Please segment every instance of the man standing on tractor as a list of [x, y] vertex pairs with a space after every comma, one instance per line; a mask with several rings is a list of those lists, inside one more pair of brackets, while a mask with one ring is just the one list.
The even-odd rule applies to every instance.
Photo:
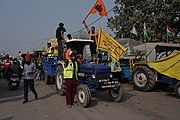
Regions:
[[84, 24], [87, 30], [89, 35], [89, 39], [94, 41], [94, 43], [92, 44], [90, 44], [91, 57], [91, 61], [93, 61], [94, 56], [95, 58], [97, 45], [98, 39], [98, 35], [95, 31], [95, 27], [93, 26], [92, 26], [90, 31], [89, 29], [85, 22], [84, 23]]
[[56, 36], [58, 44], [58, 61], [61, 60], [63, 60], [63, 50], [64, 46], [63, 48], [64, 44], [64, 32], [66, 32], [66, 28], [65, 30], [64, 25], [63, 23], [59, 23], [59, 26], [56, 31]]
[[71, 53], [70, 56], [70, 60], [67, 61], [66, 64], [67, 67], [64, 68], [64, 78], [66, 82], [66, 104], [68, 108], [71, 108], [74, 103], [74, 99], [77, 89], [77, 85], [78, 77], [77, 72], [78, 74], [78, 63], [76, 61], [76, 55], [75, 53]]

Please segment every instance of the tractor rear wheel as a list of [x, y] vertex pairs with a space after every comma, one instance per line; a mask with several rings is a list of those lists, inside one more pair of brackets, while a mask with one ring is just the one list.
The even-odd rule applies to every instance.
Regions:
[[84, 108], [89, 106], [91, 99], [91, 93], [87, 85], [83, 84], [81, 85], [79, 85], [77, 89], [77, 97], [78, 103], [81, 107], [85, 107]]
[[51, 78], [45, 70], [44, 74], [45, 78], [44, 81], [46, 85], [49, 85], [51, 80]]
[[66, 94], [66, 86], [63, 73], [63, 66], [59, 66], [57, 67], [56, 76], [56, 88], [59, 94], [63, 96]]
[[133, 71], [132, 76], [132, 81], [135, 89], [136, 88], [138, 90], [146, 92], [147, 91], [151, 91], [155, 85], [156, 75], [149, 67], [141, 65], [138, 66], [137, 65]]

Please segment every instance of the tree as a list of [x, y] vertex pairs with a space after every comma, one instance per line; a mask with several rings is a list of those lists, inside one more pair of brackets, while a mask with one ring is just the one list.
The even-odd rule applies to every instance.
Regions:
[[179, 8], [180, 4], [177, 0], [115, 0], [115, 2], [116, 6], [113, 11], [115, 15], [110, 18], [110, 22], [108, 22], [108, 26], [114, 33], [116, 38], [120, 38], [131, 37], [132, 35], [131, 31], [133, 26], [135, 26], [138, 33], [138, 39], [142, 41], [143, 41], [143, 30], [144, 24], [145, 22], [148, 34], [148, 41], [156, 41], [165, 40], [166, 38], [166, 26], [168, 25], [177, 33], [179, 33], [180, 29], [178, 26], [180, 26], [180, 12]]

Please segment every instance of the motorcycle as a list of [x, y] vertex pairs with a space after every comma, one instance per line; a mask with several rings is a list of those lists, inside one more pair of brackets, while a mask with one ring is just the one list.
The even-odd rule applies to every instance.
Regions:
[[9, 85], [10, 89], [14, 89], [12, 90], [17, 89], [18, 85], [19, 87], [20, 81], [20, 76], [17, 74], [12, 74], [10, 77], [9, 81]]

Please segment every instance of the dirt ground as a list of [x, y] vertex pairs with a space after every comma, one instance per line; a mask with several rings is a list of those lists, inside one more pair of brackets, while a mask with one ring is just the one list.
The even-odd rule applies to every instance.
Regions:
[[101, 92], [92, 94], [92, 100], [88, 108], [83, 108], [79, 106], [74, 106], [70, 109], [66, 107], [65, 102], [65, 96], [59, 96], [56, 91], [55, 85], [45, 85], [43, 81], [36, 81], [35, 84], [36, 89], [39, 95], [39, 99], [35, 101], [33, 94], [29, 91], [29, 103], [25, 104], [22, 104], [23, 98], [23, 90], [22, 83], [17, 90], [13, 91], [8, 88], [6, 79], [0, 79], [0, 120], [81, 120], [140, 120], [179, 120], [180, 116], [179, 111], [180, 113], [180, 100], [176, 98], [173, 94], [161, 90], [157, 90], [150, 92], [140, 92], [132, 89], [132, 85], [128, 84], [123, 84], [125, 92], [125, 97], [123, 102], [115, 102], [109, 97], [108, 92]]

